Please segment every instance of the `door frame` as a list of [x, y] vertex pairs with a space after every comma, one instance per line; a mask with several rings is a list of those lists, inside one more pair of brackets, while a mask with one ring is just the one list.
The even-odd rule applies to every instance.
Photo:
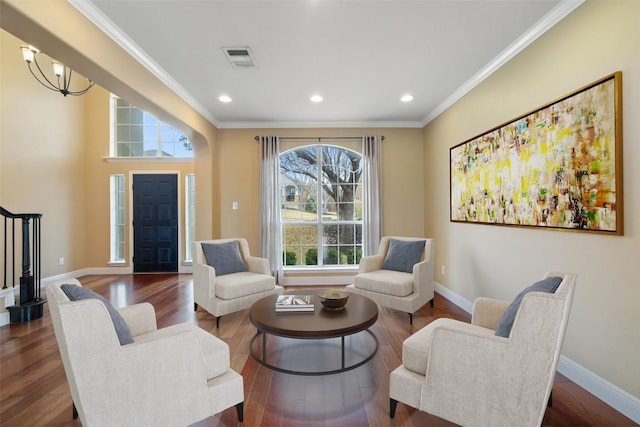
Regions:
[[192, 269], [185, 270], [183, 255], [183, 241], [184, 231], [183, 214], [184, 202], [183, 198], [182, 173], [178, 170], [129, 170], [128, 190], [129, 221], [128, 226], [129, 233], [128, 240], [128, 260], [130, 273], [133, 273], [134, 267], [133, 256], [134, 258], [134, 238], [133, 215], [134, 211], [133, 202], [133, 179], [134, 175], [150, 174], [169, 175], [176, 175], [177, 182], [177, 186], [178, 210], [177, 216], [178, 220], [178, 242], [177, 246], [178, 266], [178, 273], [190, 273]]

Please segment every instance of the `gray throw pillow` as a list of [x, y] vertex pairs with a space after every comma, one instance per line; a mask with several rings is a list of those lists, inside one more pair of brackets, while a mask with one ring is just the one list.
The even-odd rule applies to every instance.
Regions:
[[66, 294], [70, 301], [75, 301], [82, 300], [91, 298], [100, 300], [105, 306], [109, 313], [120, 343], [122, 345], [133, 343], [134, 341], [130, 328], [122, 316], [112, 305], [109, 301], [100, 295], [90, 290], [74, 284], [65, 284], [61, 286], [62, 291]]
[[208, 265], [212, 266], [215, 270], [217, 276], [239, 272], [247, 271], [247, 268], [241, 256], [239, 248], [239, 243], [237, 240], [223, 243], [202, 243], [202, 248]]
[[425, 246], [425, 240], [406, 241], [404, 240], [390, 239], [389, 246], [382, 268], [386, 270], [392, 270], [410, 273], [412, 273], [414, 265], [419, 262]]
[[520, 292], [510, 304], [499, 321], [495, 334], [496, 336], [509, 337], [517, 311], [525, 295], [530, 292], [540, 292], [555, 293], [555, 292], [563, 279], [560, 277], [549, 277], [531, 285]]

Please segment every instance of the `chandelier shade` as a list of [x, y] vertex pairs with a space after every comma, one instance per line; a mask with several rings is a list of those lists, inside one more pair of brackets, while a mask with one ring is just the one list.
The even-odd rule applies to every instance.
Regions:
[[[81, 90], [71, 90], [70, 88], [73, 71], [68, 67], [57, 61], [52, 61], [53, 73], [55, 78], [49, 79], [45, 74], [37, 61], [38, 49], [30, 45], [22, 45], [21, 49], [24, 61], [26, 62], [29, 70], [35, 79], [46, 88], [60, 93], [66, 97], [67, 95], [78, 96], [85, 94], [95, 83], [88, 79], [88, 86]], [[37, 74], [34, 70], [33, 64], [37, 70]]]

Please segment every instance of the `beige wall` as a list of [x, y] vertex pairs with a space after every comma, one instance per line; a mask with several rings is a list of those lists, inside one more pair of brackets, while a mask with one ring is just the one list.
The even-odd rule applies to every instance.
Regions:
[[[0, 205], [13, 213], [42, 213], [42, 276], [54, 275], [86, 266], [86, 257], [84, 252], [86, 195], [85, 190], [85, 152], [84, 127], [85, 99], [72, 97], [66, 99], [61, 95], [45, 89], [37, 83], [29, 73], [19, 51], [20, 40], [0, 29]], [[18, 256], [17, 276], [20, 277], [22, 258]], [[22, 236], [19, 222], [16, 222], [18, 242]], [[65, 266], [58, 266], [59, 257], [65, 257]], [[5, 232], [1, 228], [0, 237]]]
[[[436, 243], [437, 281], [468, 300], [484, 295], [510, 300], [523, 287], [540, 277], [547, 271], [570, 271], [578, 274], [578, 285], [563, 352], [566, 357], [635, 396], [640, 398], [640, 370], [637, 363], [640, 352], [640, 311], [637, 306], [640, 299], [640, 265], [637, 258], [640, 248], [640, 217], [636, 213], [640, 208], [640, 169], [634, 166], [639, 162], [640, 112], [640, 2], [590, 2], [585, 3], [425, 128], [426, 207], [425, 228], [428, 235], [434, 235]], [[625, 236], [617, 236], [455, 223], [449, 223], [449, 148], [617, 70], [623, 72], [623, 107]], [[446, 265], [446, 275], [439, 274], [439, 265]]]
[[[424, 236], [424, 169], [422, 160], [423, 142], [422, 129], [391, 129], [220, 129], [218, 133], [220, 163], [219, 168], [222, 185], [220, 193], [220, 220], [222, 237], [244, 236], [248, 239], [252, 253], [259, 253], [260, 241], [260, 147], [254, 138], [258, 135], [274, 135], [282, 137], [320, 137], [384, 135], [382, 169], [383, 234], [418, 236]], [[232, 201], [238, 201], [238, 210], [232, 210]]]

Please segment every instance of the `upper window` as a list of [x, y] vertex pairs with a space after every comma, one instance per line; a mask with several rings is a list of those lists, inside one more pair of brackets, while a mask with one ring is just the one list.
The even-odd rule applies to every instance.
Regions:
[[327, 145], [312, 145], [296, 148], [280, 154], [281, 192], [281, 215], [283, 239], [283, 266], [333, 266], [358, 264], [362, 254], [362, 155], [349, 149]]
[[193, 158], [193, 152], [191, 144], [186, 136], [174, 128], [160, 121], [154, 116], [132, 105], [125, 100], [112, 95], [112, 109], [113, 125], [111, 153], [111, 157], [158, 157]]

